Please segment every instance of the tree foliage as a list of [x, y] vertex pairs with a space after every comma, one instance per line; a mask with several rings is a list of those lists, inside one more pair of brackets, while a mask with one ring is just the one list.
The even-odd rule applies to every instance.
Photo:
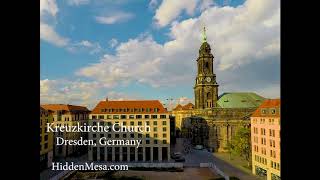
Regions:
[[242, 157], [248, 162], [248, 166], [250, 165], [251, 161], [251, 132], [250, 128], [247, 128], [243, 127], [239, 129], [229, 145], [228, 146], [230, 152], [238, 155]]

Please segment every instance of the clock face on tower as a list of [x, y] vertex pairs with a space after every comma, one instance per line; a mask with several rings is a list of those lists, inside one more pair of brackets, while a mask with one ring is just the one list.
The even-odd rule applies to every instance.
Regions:
[[211, 78], [210, 77], [206, 77], [206, 81], [209, 82], [211, 82]]

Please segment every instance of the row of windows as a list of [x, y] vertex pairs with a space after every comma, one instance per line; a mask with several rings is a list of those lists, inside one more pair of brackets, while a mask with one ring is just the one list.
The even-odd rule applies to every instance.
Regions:
[[111, 112], [109, 113], [114, 112], [153, 112], [151, 111], [155, 112], [158, 112], [159, 110], [159, 108], [119, 108], [115, 109], [113, 108], [109, 108], [107, 109], [101, 109], [101, 112]]
[[[92, 115], [92, 119], [142, 119], [144, 117], [146, 119], [150, 119], [151, 116], [151, 119], [157, 119], [158, 117], [158, 115], [143, 115], [145, 116], [141, 115], [97, 115], [99, 116], [95, 115]], [[167, 117], [167, 115], [159, 115], [160, 119], [166, 119]]]
[[[272, 150], [270, 150], [270, 157], [276, 158], [276, 151]], [[266, 155], [266, 148], [262, 147], [261, 148], [261, 154]], [[254, 152], [259, 152], [259, 147], [255, 145], [254, 146]]]
[[[253, 119], [252, 123], [255, 124], [260, 123], [261, 124], [265, 124], [266, 123], [265, 119], [259, 119], [261, 120], [255, 119]], [[273, 119], [269, 119], [269, 125], [274, 125], [275, 124], [275, 120]], [[278, 124], [280, 125], [280, 118]]]
[[[134, 133], [130, 133], [129, 136], [131, 138], [135, 138], [135, 134]], [[120, 134], [114, 134], [115, 139], [116, 138], [120, 138]], [[122, 136], [122, 138], [127, 138], [127, 134], [125, 133], [123, 133]], [[163, 138], [167, 138], [167, 134], [165, 133], [163, 133], [162, 136]], [[112, 134], [108, 133], [107, 136], [108, 138], [112, 138]], [[150, 134], [145, 134], [146, 139], [147, 138], [150, 138]], [[153, 134], [154, 139], [155, 138], [158, 138], [158, 134]], [[92, 134], [92, 137], [95, 138], [97, 137], [97, 134], [93, 133], [95, 134]], [[138, 134], [138, 138], [142, 138], [143, 136], [142, 134]], [[100, 136], [100, 138], [104, 137], [104, 134], [101, 133]]]
[[255, 161], [263, 164], [267, 165], [267, 159], [259, 156], [257, 155], [255, 155]]
[[280, 163], [278, 163], [271, 161], [271, 167], [274, 169], [280, 170]]
[[[130, 121], [130, 126], [134, 126], [135, 122], [134, 121]], [[158, 125], [158, 122], [157, 121], [153, 121], [153, 125], [156, 126]], [[148, 126], [150, 125], [150, 121], [145, 121], [146, 125]], [[97, 123], [98, 122], [94, 121], [92, 122], [93, 126], [97, 125]], [[167, 125], [167, 122], [166, 121], [162, 121], [162, 125]], [[141, 125], [139, 126], [143, 125], [142, 122], [143, 121], [138, 121], [138, 125]], [[112, 122], [107, 122], [108, 127], [109, 126], [112, 126]], [[122, 125], [125, 126], [127, 125], [127, 122], [122, 122]], [[99, 122], [99, 123], [102, 127], [104, 124], [104, 122]], [[120, 123], [116, 121], [115, 124], [119, 124]]]
[[[269, 129], [269, 136], [274, 137], [275, 137], [275, 130], [273, 129]], [[266, 135], [266, 129], [265, 128], [261, 128], [260, 133], [261, 131], [261, 135]], [[258, 128], [254, 127], [253, 129], [253, 133], [256, 134], [260, 134], [258, 132]], [[280, 129], [279, 131], [279, 139], [280, 137]]]

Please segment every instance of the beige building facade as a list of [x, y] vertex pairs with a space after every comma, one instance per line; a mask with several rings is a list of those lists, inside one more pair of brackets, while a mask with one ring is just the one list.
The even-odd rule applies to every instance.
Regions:
[[252, 173], [258, 175], [262, 176], [268, 180], [277, 180], [281, 179], [280, 170], [281, 166], [280, 157], [280, 139], [281, 141], [280, 132], [281, 131], [280, 124], [280, 99], [269, 99], [264, 101], [260, 107], [255, 111], [251, 118], [251, 125], [252, 159]]
[[92, 146], [89, 146], [89, 151], [88, 155], [89, 160], [96, 161], [128, 162], [164, 162], [170, 160], [170, 121], [168, 112], [158, 100], [139, 100], [117, 101], [111, 101], [107, 99], [106, 100], [99, 102], [90, 115], [89, 125], [95, 125], [100, 124], [109, 126], [120, 125], [128, 127], [131, 126], [146, 126], [150, 127], [150, 132], [113, 132], [115, 131], [107, 132], [89, 132], [89, 139], [93, 139], [97, 143], [101, 137], [109, 140], [141, 140], [140, 147], [123, 145], [106, 145], [98, 143], [96, 147]]

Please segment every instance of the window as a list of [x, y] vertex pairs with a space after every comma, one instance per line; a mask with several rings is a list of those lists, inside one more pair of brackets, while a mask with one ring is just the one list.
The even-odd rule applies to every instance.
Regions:
[[123, 126], [126, 126], [126, 122], [122, 122]]
[[166, 121], [164, 121], [163, 120], [162, 125], [166, 125]]
[[146, 144], [150, 144], [150, 140], [146, 140]]
[[129, 119], [134, 119], [134, 115], [129, 115]]
[[100, 134], [100, 138], [104, 137], [104, 134]]
[[157, 134], [154, 134], [154, 138], [157, 138], [158, 137]]
[[141, 119], [142, 117], [142, 115], [136, 115], [136, 119]]
[[130, 125], [133, 126], [134, 125], [134, 121], [130, 121]]
[[145, 115], [144, 117], [145, 119], [149, 119], [151, 117], [149, 115]]
[[271, 109], [271, 114], [275, 114], [276, 112], [276, 110], [275, 109]]
[[157, 115], [152, 115], [151, 118], [153, 119], [157, 119]]
[[150, 108], [146, 108], [146, 112], [150, 112]]
[[104, 119], [104, 115], [99, 115], [99, 119]]
[[162, 119], [165, 119], [166, 117], [166, 115], [160, 115], [161, 120]]
[[138, 121], [138, 125], [140, 125], [141, 127], [142, 123], [141, 121], [140, 121]]
[[119, 134], [115, 134], [115, 138], [119, 138], [121, 136]]
[[113, 115], [113, 119], [119, 119], [119, 115]]
[[112, 134], [107, 134], [108, 139], [109, 138], [112, 138]]
[[163, 131], [166, 132], [166, 127], [163, 127]]
[[123, 138], [127, 138], [127, 134], [123, 134]]
[[96, 116], [94, 115], [93, 114], [92, 119], [96, 119]]
[[142, 138], [142, 134], [139, 133], [138, 136], [138, 138]]
[[167, 137], [165, 132], [164, 134], [163, 132], [163, 138], [166, 138]]
[[107, 122], [108, 126], [112, 126], [112, 124], [109, 120], [109, 122]]
[[155, 132], [157, 132], [157, 127], [154, 127], [153, 130]]
[[163, 144], [167, 144], [167, 140], [163, 140]]
[[134, 138], [134, 133], [131, 133], [130, 136], [130, 138]]
[[262, 114], [266, 114], [267, 112], [267, 110], [266, 109], [262, 109], [261, 112]]
[[159, 144], [157, 142], [159, 141], [155, 140], [154, 139], [154, 144]]
[[122, 119], [126, 119], [126, 115], [121, 115], [120, 118]]
[[150, 134], [146, 134], [146, 138], [150, 138]]
[[149, 121], [148, 121], [146, 121], [146, 125], [148, 125], [149, 127], [150, 123]]
[[107, 115], [107, 119], [112, 119], [112, 116], [111, 115]]
[[155, 121], [154, 120], [153, 125], [157, 125], [157, 121]]
[[45, 135], [44, 140], [47, 141], [48, 139], [48, 135]]

